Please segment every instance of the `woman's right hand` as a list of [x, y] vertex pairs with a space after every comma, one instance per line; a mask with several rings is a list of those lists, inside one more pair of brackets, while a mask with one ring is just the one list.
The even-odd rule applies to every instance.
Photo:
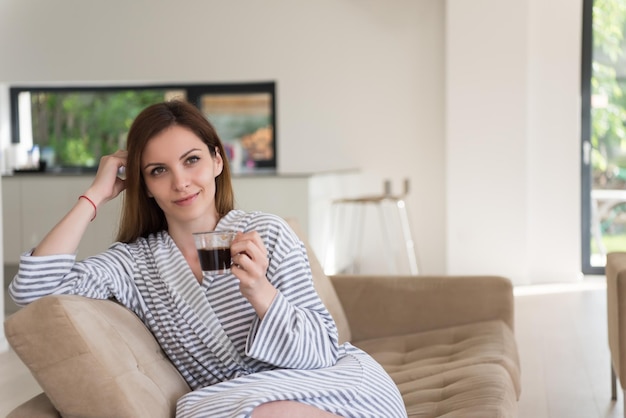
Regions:
[[86, 193], [87, 196], [96, 202], [96, 205], [99, 205], [115, 198], [125, 189], [125, 180], [119, 177], [120, 168], [125, 168], [127, 159], [127, 151], [123, 150], [119, 150], [114, 153], [102, 157], [94, 181]]

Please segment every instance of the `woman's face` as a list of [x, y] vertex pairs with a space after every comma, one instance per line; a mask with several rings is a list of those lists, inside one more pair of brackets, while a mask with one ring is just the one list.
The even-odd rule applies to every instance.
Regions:
[[150, 197], [154, 198], [159, 207], [163, 210], [170, 228], [175, 225], [187, 224], [191, 223], [193, 228], [213, 228], [217, 221], [217, 213], [215, 203], [215, 178], [222, 172], [223, 166], [222, 156], [217, 153], [214, 158], [210, 153], [206, 144], [190, 130], [184, 127], [174, 125], [149, 140], [144, 150], [141, 161], [142, 174]]

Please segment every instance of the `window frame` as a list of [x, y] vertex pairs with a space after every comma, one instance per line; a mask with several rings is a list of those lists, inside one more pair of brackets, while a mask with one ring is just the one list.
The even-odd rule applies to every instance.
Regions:
[[591, 201], [592, 179], [591, 152], [591, 134], [592, 130], [591, 101], [592, 92], [591, 81], [593, 74], [593, 6], [594, 0], [583, 0], [582, 36], [581, 55], [581, 248], [582, 274], [603, 275], [606, 268], [591, 265], [591, 222], [592, 214]]
[[[272, 136], [272, 157], [264, 160], [256, 160], [254, 168], [250, 171], [277, 170], [277, 148], [276, 103], [276, 84], [273, 80], [265, 82], [217, 83], [206, 84], [194, 83], [114, 84], [107, 85], [103, 84], [49, 85], [15, 85], [9, 87], [9, 104], [10, 114], [11, 144], [20, 144], [19, 101], [19, 95], [23, 92], [33, 92], [37, 93], [46, 92], [109, 92], [133, 90], [186, 90], [186, 100], [201, 109], [200, 99], [205, 95], [244, 94], [266, 93], [270, 95], [271, 124], [273, 129]], [[91, 167], [84, 166], [85, 170]]]

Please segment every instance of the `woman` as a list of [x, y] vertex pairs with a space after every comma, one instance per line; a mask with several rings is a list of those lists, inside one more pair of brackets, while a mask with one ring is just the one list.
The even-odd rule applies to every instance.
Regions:
[[[22, 256], [19, 271], [11, 284], [9, 293], [20, 306], [49, 294], [76, 294], [99, 299], [114, 298], [137, 314], [153, 334], [192, 390], [177, 402], [177, 417], [406, 417], [406, 413], [397, 388], [381, 367], [367, 354], [348, 344], [339, 346], [335, 323], [313, 288], [310, 268], [303, 244], [280, 218], [265, 213], [235, 211], [229, 168], [222, 145], [213, 127], [196, 107], [186, 102], [172, 101], [147, 107], [135, 120], [128, 134], [127, 150], [103, 157], [92, 185], [33, 251]], [[117, 241], [107, 251], [79, 262], [74, 256], [84, 232], [100, 206], [126, 191]], [[212, 275], [201, 271], [192, 232], [233, 229], [238, 232], [231, 245], [232, 265], [230, 273]], [[117, 175], [124, 168], [126, 179]]]

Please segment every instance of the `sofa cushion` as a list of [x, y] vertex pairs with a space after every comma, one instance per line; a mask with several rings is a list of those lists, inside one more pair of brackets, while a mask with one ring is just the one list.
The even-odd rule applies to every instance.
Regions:
[[[378, 360], [398, 386], [409, 412], [409, 416], [454, 416], [445, 414], [453, 413], [457, 416], [472, 416], [473, 411], [482, 416], [509, 416], [487, 413], [491, 408], [494, 412], [515, 410], [520, 392], [520, 369], [514, 334], [503, 321], [495, 320], [401, 336], [382, 338], [356, 342], [354, 343]], [[475, 410], [477, 404], [480, 410]]]
[[109, 416], [122, 417], [173, 417], [177, 399], [189, 391], [187, 384], [167, 358], [150, 332], [132, 312], [112, 301], [87, 299], [79, 296], [55, 295], [41, 298], [7, 318], [5, 322], [5, 333], [9, 342], [22, 361], [26, 364], [57, 410], [65, 417], [90, 417], [99, 411], [108, 411]]
[[403, 384], [399, 387], [406, 405], [408, 418], [425, 418], [429, 417], [446, 418], [485, 418], [489, 417], [500, 418], [512, 418], [517, 416], [517, 398], [508, 374], [503, 368], [493, 364], [475, 364], [420, 379], [410, 384], [409, 391]]

